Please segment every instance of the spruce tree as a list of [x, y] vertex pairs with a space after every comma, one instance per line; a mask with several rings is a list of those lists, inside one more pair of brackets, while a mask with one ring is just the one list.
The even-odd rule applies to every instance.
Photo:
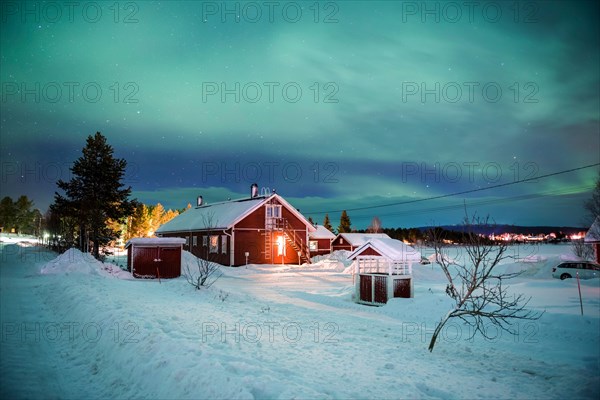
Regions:
[[340, 223], [338, 227], [338, 233], [346, 233], [351, 232], [351, 222], [346, 210], [343, 210], [340, 219]]
[[323, 226], [330, 231], [333, 231], [333, 228], [330, 222], [330, 220], [328, 214], [325, 214], [324, 220], [323, 222]]
[[79, 244], [82, 251], [87, 251], [87, 238], [94, 243], [94, 256], [99, 259], [99, 248], [119, 236], [107, 224], [108, 220], [121, 221], [132, 213], [137, 202], [129, 199], [131, 192], [131, 187], [125, 188], [122, 182], [127, 164], [125, 159], [118, 159], [113, 156], [114, 150], [107, 142], [106, 137], [99, 132], [92, 136], [88, 136], [85, 146], [82, 151], [82, 156], [75, 161], [70, 169], [73, 177], [70, 181], [59, 180], [56, 185], [64, 192], [64, 196], [56, 192], [54, 208], [59, 211], [61, 215], [72, 217], [77, 221], [79, 228]]
[[0, 226], [4, 232], [10, 233], [13, 228], [15, 228], [16, 222], [16, 217], [17, 213], [15, 205], [11, 197], [5, 196], [0, 202]]

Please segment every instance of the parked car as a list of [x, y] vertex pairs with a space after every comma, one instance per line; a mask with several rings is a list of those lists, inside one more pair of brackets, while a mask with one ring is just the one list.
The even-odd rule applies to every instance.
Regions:
[[592, 262], [580, 261], [576, 261], [572, 262], [564, 262], [558, 265], [552, 269], [552, 275], [554, 278], [558, 278], [562, 280], [569, 278], [575, 278], [577, 273], [580, 279], [590, 279], [600, 277], [600, 265], [596, 264]]

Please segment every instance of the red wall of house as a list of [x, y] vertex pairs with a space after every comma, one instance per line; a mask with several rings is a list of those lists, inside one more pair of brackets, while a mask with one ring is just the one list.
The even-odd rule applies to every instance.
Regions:
[[318, 250], [316, 251], [312, 251], [310, 252], [311, 256], [330, 254], [331, 252], [331, 240], [329, 239], [309, 239], [310, 241], [314, 241], [313, 240], [318, 242]]
[[[221, 229], [216, 231], [199, 231], [180, 233], [171, 233], [163, 235], [163, 237], [171, 237], [188, 238], [188, 243], [183, 245], [183, 250], [190, 252], [197, 257], [224, 265], [229, 265], [230, 261], [229, 256], [231, 245], [231, 239], [227, 238], [227, 253], [225, 254], [221, 253], [221, 236], [225, 234]], [[209, 253], [209, 247], [204, 247], [202, 237], [205, 236], [215, 235], [219, 236], [219, 244], [217, 253]], [[193, 245], [193, 239], [195, 235], [197, 238], [197, 246]]]
[[[298, 256], [296, 251], [287, 240], [286, 243], [286, 254], [284, 258], [277, 256], [277, 248], [274, 238], [271, 245], [272, 259], [265, 258], [265, 206], [263, 205], [237, 223], [232, 230], [226, 232], [233, 233], [234, 247], [234, 255], [233, 266], [245, 265], [246, 261], [245, 252], [249, 252], [248, 263], [263, 264], [278, 264], [282, 262], [288, 264], [298, 264]], [[188, 245], [184, 245], [183, 249], [205, 260], [207, 256], [207, 248], [203, 248], [202, 235], [223, 235], [223, 231], [196, 231], [191, 233], [187, 232], [165, 234], [164, 237], [188, 237]], [[307, 226], [291, 212], [282, 206], [282, 217], [286, 219], [291, 229], [295, 231], [298, 237], [302, 239], [302, 245], [308, 248], [307, 235]], [[232, 245], [230, 237], [227, 246], [227, 254], [221, 254], [219, 245], [219, 254], [208, 254], [209, 260], [225, 265], [230, 265], [230, 254]], [[197, 246], [193, 246], [193, 236], [198, 236]], [[274, 237], [282, 232], [273, 231]], [[281, 203], [273, 201], [274, 205]]]
[[[332, 251], [343, 250], [353, 251], [354, 249], [346, 240], [341, 237], [338, 237], [332, 241]], [[343, 243], [339, 242], [343, 241]]]
[[382, 255], [375, 250], [370, 247], [367, 247], [356, 256], [380, 256]]

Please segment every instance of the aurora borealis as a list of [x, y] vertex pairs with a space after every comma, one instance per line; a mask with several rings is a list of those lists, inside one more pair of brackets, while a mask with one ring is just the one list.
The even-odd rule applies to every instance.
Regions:
[[[376, 214], [386, 227], [459, 223], [465, 203], [472, 211], [493, 216], [496, 222], [525, 225], [582, 225], [582, 202], [589, 197], [599, 172], [598, 166], [517, 184], [416, 203], [410, 201], [484, 188], [600, 163], [600, 111], [599, 8], [596, 2], [490, 2], [314, 1], [232, 2], [5, 2], [1, 3], [0, 60], [1, 97], [0, 116], [1, 197], [26, 194], [44, 211], [53, 199], [56, 178], [68, 178], [68, 164], [78, 157], [88, 135], [101, 131], [119, 156], [128, 160], [127, 183], [140, 201], [180, 209], [201, 194], [207, 202], [247, 196], [251, 182], [273, 189], [320, 223], [327, 210], [335, 226], [341, 209], [364, 208], [349, 212], [354, 227], [365, 227]], [[391, 203], [388, 207], [366, 208]]]

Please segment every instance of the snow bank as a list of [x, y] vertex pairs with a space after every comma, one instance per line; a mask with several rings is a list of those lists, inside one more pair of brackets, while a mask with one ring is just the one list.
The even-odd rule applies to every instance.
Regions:
[[61, 254], [57, 257], [44, 265], [41, 270], [41, 274], [63, 274], [67, 275], [73, 273], [90, 275], [111, 276], [121, 279], [133, 279], [130, 273], [113, 264], [103, 263], [97, 260], [90, 253], [83, 253], [77, 249], [72, 248]]

